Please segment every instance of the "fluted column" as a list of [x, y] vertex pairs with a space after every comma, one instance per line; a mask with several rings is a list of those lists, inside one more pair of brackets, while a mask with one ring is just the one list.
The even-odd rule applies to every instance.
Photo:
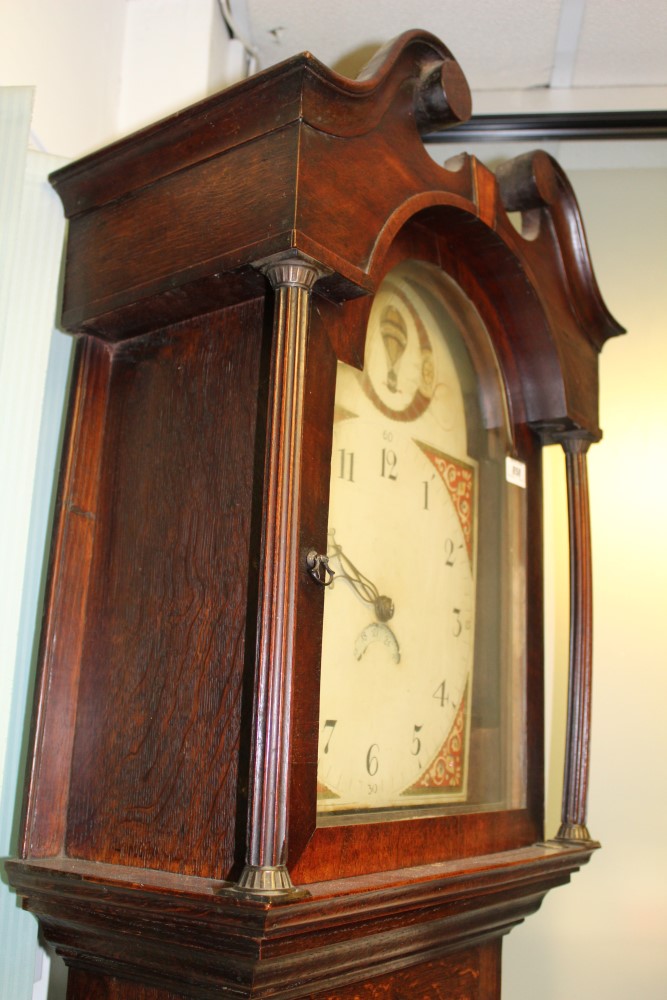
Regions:
[[570, 623], [568, 704], [561, 824], [555, 839], [559, 841], [593, 842], [586, 824], [589, 771], [590, 733], [592, 689], [592, 556], [587, 465], [587, 452], [591, 442], [587, 436], [574, 433], [563, 435], [560, 441], [565, 452], [568, 502], [570, 587]]
[[237, 886], [243, 892], [270, 897], [298, 894], [286, 869], [289, 759], [295, 606], [298, 565], [298, 527], [305, 362], [309, 304], [312, 288], [324, 271], [311, 260], [296, 257], [268, 262], [263, 268], [275, 291], [274, 340], [267, 435], [263, 536], [260, 570], [258, 658], [253, 723], [246, 864]]

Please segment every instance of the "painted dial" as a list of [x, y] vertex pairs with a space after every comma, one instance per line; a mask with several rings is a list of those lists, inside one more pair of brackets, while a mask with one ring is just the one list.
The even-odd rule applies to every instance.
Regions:
[[467, 453], [464, 401], [455, 366], [445, 340], [419, 296], [401, 279], [385, 281], [376, 298], [367, 333], [365, 371], [339, 364], [331, 468], [328, 556], [336, 577], [326, 593], [322, 659], [317, 807], [322, 815], [465, 800], [475, 606], [475, 535], [476, 465]]

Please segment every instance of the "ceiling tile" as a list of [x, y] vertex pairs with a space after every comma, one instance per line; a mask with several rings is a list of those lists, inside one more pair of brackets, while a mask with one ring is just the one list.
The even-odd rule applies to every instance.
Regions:
[[607, 0], [587, 0], [574, 71], [573, 86], [639, 86], [667, 84], [667, 3], [663, 0], [627, 0], [623, 2], [611, 2]]
[[447, 45], [460, 63], [473, 89], [541, 87], [549, 84], [559, 21], [560, 0], [432, 0], [408, 5], [404, 0], [365, 0], [340, 0], [336, 3], [307, 3], [303, 0], [245, 0], [242, 4], [254, 45], [259, 49], [261, 69], [307, 49], [325, 64], [352, 77], [383, 43], [404, 31], [417, 27], [430, 31]]

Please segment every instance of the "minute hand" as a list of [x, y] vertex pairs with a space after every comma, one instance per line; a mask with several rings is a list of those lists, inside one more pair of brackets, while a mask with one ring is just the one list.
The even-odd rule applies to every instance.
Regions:
[[344, 552], [341, 545], [332, 538], [331, 549], [331, 555], [337, 557], [340, 565], [340, 575], [347, 580], [359, 598], [373, 607], [378, 622], [388, 622], [394, 615], [394, 601], [386, 595], [381, 595], [376, 585], [358, 569]]

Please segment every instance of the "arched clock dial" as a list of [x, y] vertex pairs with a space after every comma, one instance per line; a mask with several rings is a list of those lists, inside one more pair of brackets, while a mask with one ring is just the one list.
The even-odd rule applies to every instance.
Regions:
[[336, 576], [326, 595], [323, 639], [318, 777], [320, 813], [388, 810], [466, 801], [476, 606], [476, 515], [479, 469], [468, 449], [464, 388], [448, 343], [424, 303], [399, 271], [385, 280], [376, 297], [369, 322], [363, 373], [339, 363], [331, 467], [328, 557]]

